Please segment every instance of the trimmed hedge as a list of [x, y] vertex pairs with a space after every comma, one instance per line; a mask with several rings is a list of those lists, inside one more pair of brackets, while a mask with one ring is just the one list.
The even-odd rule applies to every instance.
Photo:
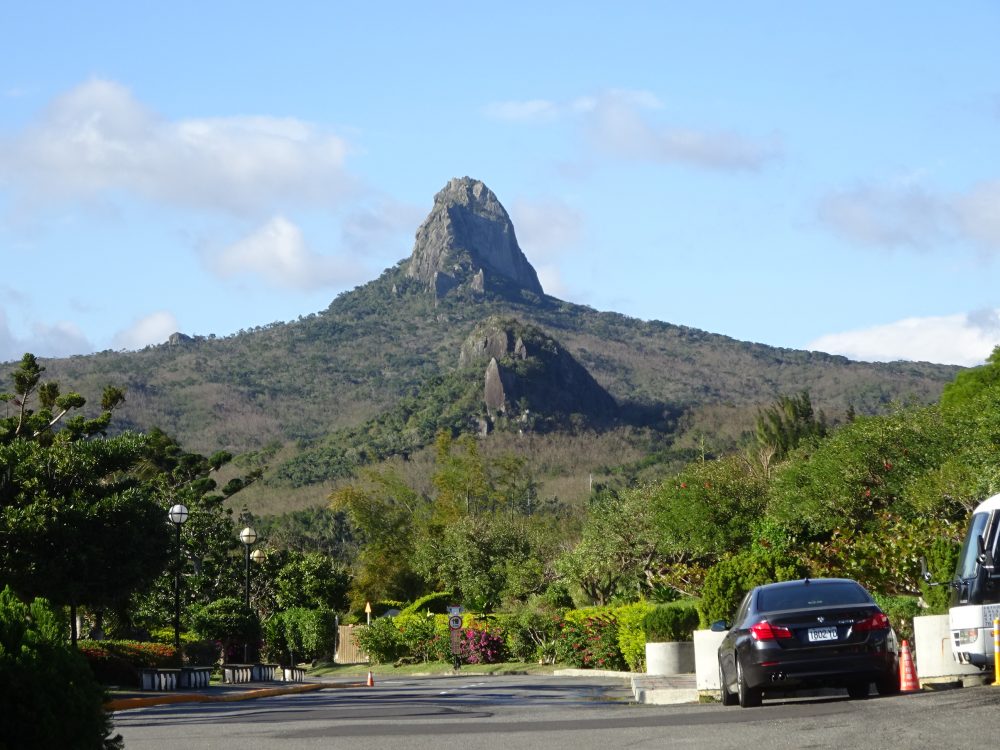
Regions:
[[642, 621], [642, 628], [645, 634], [646, 642], [682, 642], [692, 640], [692, 634], [699, 624], [699, 611], [693, 607], [673, 606], [658, 606], [650, 609], [645, 615]]
[[428, 610], [436, 614], [441, 614], [446, 612], [446, 608], [448, 604], [454, 597], [453, 591], [443, 591], [429, 594], [419, 598], [412, 603], [401, 609], [400, 615], [423, 614], [424, 610]]

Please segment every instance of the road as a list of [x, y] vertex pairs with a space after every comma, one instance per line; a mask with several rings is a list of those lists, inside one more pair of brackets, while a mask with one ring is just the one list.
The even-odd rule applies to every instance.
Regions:
[[313, 750], [317, 748], [444, 750], [451, 748], [577, 750], [624, 748], [696, 748], [710, 750], [757, 748], [788, 750], [795, 748], [977, 748], [1000, 731], [1000, 688], [982, 687], [854, 701], [839, 697], [773, 700], [754, 710], [705, 703], [674, 706], [635, 705], [625, 681], [605, 678], [515, 677], [447, 677], [380, 680], [374, 688], [343, 688], [235, 703], [169, 705], [117, 713], [114, 720], [129, 750], [177, 747], [186, 750], [246, 750], [250, 749]]

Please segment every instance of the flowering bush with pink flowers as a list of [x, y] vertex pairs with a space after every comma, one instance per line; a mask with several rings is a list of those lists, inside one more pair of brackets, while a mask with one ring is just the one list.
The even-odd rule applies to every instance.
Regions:
[[505, 660], [507, 655], [503, 635], [486, 629], [480, 629], [467, 628], [463, 633], [461, 656], [466, 663], [473, 664], [494, 664]]

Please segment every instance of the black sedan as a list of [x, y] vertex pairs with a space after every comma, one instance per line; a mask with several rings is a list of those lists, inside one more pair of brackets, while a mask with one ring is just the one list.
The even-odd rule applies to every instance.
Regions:
[[899, 691], [899, 649], [897, 639], [888, 619], [865, 589], [854, 580], [830, 578], [789, 581], [758, 586], [745, 596], [731, 625], [723, 620], [712, 624], [712, 630], [729, 630], [718, 650], [721, 698], [723, 705], [759, 706], [767, 689], [784, 691], [816, 687], [844, 687], [852, 699], [867, 697], [872, 681], [880, 695]]

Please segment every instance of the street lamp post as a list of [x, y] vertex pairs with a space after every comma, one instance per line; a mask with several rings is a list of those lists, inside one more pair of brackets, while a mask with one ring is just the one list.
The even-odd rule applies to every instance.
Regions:
[[177, 557], [175, 571], [175, 581], [174, 592], [175, 596], [174, 627], [174, 643], [176, 652], [180, 657], [180, 585], [182, 560], [181, 545], [181, 526], [187, 521], [189, 514], [187, 507], [182, 504], [175, 504], [168, 510], [168, 518], [176, 527], [176, 543]]
[[[243, 529], [240, 533], [240, 539], [245, 548], [245, 607], [248, 613], [250, 609], [250, 566], [251, 558], [250, 547], [257, 540], [257, 535], [254, 529], [248, 526]], [[244, 645], [244, 663], [248, 662], [248, 639], [245, 638]]]

